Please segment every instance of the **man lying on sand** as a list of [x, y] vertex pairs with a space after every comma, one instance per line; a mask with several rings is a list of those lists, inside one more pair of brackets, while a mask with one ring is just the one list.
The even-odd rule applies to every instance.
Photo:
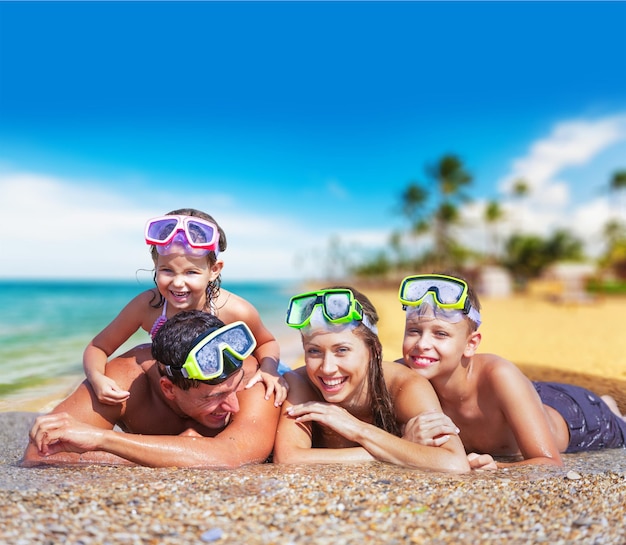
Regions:
[[[265, 461], [272, 450], [280, 410], [264, 398], [263, 384], [244, 390], [243, 385], [257, 370], [256, 359], [249, 357], [255, 346], [254, 338], [244, 322], [236, 322], [227, 326], [215, 316], [199, 311], [179, 313], [164, 324], [152, 342], [152, 353], [149, 345], [142, 345], [109, 362], [105, 373], [132, 395], [122, 404], [106, 405], [98, 401], [91, 386], [85, 381], [50, 413], [37, 418], [30, 432], [30, 440], [22, 461], [23, 466], [49, 464], [134, 464], [158, 467], [232, 468]], [[112, 430], [116, 424], [127, 433]]]

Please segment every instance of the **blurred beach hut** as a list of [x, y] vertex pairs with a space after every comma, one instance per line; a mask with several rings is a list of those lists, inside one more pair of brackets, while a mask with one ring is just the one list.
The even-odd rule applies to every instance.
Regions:
[[477, 285], [480, 296], [502, 298], [508, 297], [512, 294], [513, 288], [513, 280], [509, 271], [505, 268], [494, 266], [486, 266], [481, 268], [478, 272]]
[[528, 291], [529, 295], [546, 299], [561, 303], [587, 303], [592, 301], [593, 297], [586, 290], [587, 281], [598, 273], [595, 265], [586, 263], [562, 262], [553, 264], [547, 268], [539, 279], [533, 280], [528, 284]]

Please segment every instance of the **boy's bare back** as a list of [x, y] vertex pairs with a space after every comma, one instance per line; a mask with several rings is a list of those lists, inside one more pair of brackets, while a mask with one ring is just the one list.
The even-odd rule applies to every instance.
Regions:
[[461, 430], [460, 437], [468, 452], [489, 453], [496, 456], [509, 456], [522, 455], [526, 458], [543, 457], [556, 454], [567, 447], [569, 434], [562, 418], [552, 409], [543, 405], [530, 380], [511, 362], [494, 354], [475, 354], [465, 366], [459, 367], [458, 372], [446, 387], [436, 388], [444, 411]]

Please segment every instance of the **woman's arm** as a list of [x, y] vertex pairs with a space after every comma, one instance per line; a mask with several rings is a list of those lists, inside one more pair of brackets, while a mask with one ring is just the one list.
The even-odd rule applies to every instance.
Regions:
[[[455, 472], [469, 471], [469, 465], [462, 445], [458, 437], [453, 437], [443, 446], [424, 446], [393, 435], [373, 425], [360, 420], [341, 407], [319, 401], [313, 389], [305, 383], [302, 375], [287, 373], [290, 386], [289, 398], [280, 419], [275, 448], [275, 458], [278, 463], [336, 463], [350, 461], [365, 461], [378, 460], [415, 468]], [[396, 413], [401, 415], [404, 422], [421, 412], [431, 409], [441, 410], [434, 391], [428, 382], [407, 369], [395, 366], [402, 370], [402, 381], [394, 374]], [[313, 448], [312, 443], [311, 425], [314, 421], [361, 447], [347, 448]]]
[[347, 463], [362, 462], [372, 462], [375, 458], [360, 446], [341, 448], [327, 448], [323, 446], [313, 446], [312, 421], [306, 422], [297, 420], [293, 413], [294, 404], [299, 405], [303, 403], [312, 402], [322, 405], [329, 405], [320, 402], [317, 394], [309, 384], [303, 372], [304, 368], [284, 374], [289, 384], [289, 395], [282, 408], [274, 446], [274, 462], [281, 464]]

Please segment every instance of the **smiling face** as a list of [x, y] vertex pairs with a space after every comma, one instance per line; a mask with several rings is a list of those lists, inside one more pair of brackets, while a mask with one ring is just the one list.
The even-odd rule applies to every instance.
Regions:
[[176, 312], [184, 310], [202, 310], [206, 304], [206, 291], [209, 283], [217, 278], [222, 268], [222, 261], [217, 261], [212, 267], [207, 256], [195, 257], [187, 255], [182, 252], [177, 252], [167, 255], [159, 255], [156, 264], [156, 283], [159, 291]]
[[470, 332], [466, 320], [453, 323], [427, 316], [423, 317], [416, 316], [407, 318], [403, 343], [403, 357], [406, 365], [416, 370], [423, 376], [429, 379], [433, 379], [443, 376], [449, 376], [461, 363], [464, 357], [469, 357], [473, 355], [480, 341], [480, 334], [476, 332]]
[[320, 392], [326, 401], [346, 407], [357, 407], [367, 402], [367, 378], [370, 361], [370, 353], [364, 341], [351, 328], [340, 328], [339, 332], [322, 329], [317, 329], [302, 335], [307, 376], [311, 382]]
[[196, 388], [191, 388], [184, 390], [176, 386], [166, 377], [161, 377], [161, 387], [164, 394], [174, 405], [176, 412], [192, 419], [210, 429], [223, 429], [229, 422], [231, 415], [239, 412], [239, 403], [236, 393], [243, 387], [244, 379], [244, 369], [234, 373], [225, 381], [218, 385], [201, 384]]

